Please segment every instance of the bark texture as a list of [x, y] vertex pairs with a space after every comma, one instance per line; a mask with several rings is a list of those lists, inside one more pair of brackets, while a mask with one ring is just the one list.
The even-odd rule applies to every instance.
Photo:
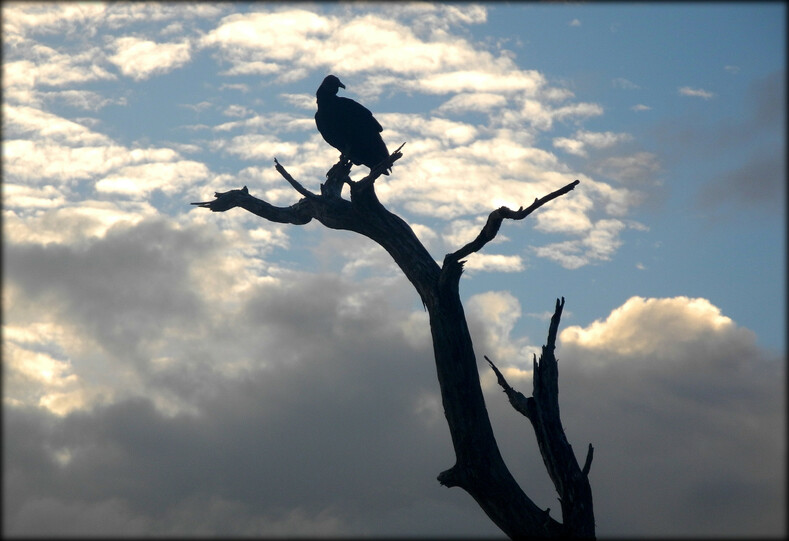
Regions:
[[[535, 504], [518, 485], [503, 461], [493, 433], [482, 393], [474, 350], [459, 294], [459, 282], [463, 269], [463, 258], [480, 249], [496, 235], [503, 219], [522, 219], [545, 203], [570, 191], [578, 184], [577, 180], [517, 211], [504, 207], [494, 210], [477, 238], [456, 252], [447, 255], [440, 267], [427, 251], [405, 221], [389, 211], [379, 202], [374, 189], [374, 181], [401, 156], [401, 147], [360, 181], [349, 179], [351, 164], [343, 157], [329, 172], [319, 194], [308, 191], [275, 160], [275, 167], [283, 177], [303, 198], [289, 207], [276, 207], [249, 194], [246, 187], [216, 194], [216, 200], [192, 204], [218, 212], [240, 207], [270, 221], [300, 225], [316, 219], [328, 228], [353, 231], [372, 239], [388, 252], [417, 291], [429, 315], [437, 372], [443, 405], [455, 452], [455, 464], [438, 475], [438, 481], [446, 487], [460, 487], [470, 494], [494, 523], [511, 538], [575, 536], [595, 537], [590, 491], [587, 478], [588, 464], [581, 472], [563, 434], [559, 418], [556, 362], [551, 363], [560, 314], [559, 304], [540, 365], [535, 364], [535, 396], [527, 399], [509, 387], [500, 372], [491, 364], [513, 405], [522, 399], [513, 400], [514, 393], [523, 397], [522, 411], [534, 425], [545, 463], [561, 497], [564, 523], [560, 523]], [[350, 184], [350, 201], [340, 197], [344, 183]], [[569, 467], [574, 463], [578, 472]]]

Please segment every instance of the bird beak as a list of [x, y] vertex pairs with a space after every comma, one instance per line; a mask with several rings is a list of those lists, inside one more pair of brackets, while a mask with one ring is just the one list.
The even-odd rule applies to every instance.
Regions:
[[343, 83], [338, 81], [339, 85], [339, 87], [340, 87], [344, 89], [346, 88], [344, 84]]

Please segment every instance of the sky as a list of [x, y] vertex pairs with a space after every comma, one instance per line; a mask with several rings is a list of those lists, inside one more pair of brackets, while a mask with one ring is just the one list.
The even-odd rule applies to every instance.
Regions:
[[[785, 330], [786, 6], [782, 3], [621, 4], [441, 3], [4, 3], [2, 7], [2, 201], [3, 535], [503, 537], [465, 491], [441, 487], [435, 477], [455, 462], [433, 363], [428, 320], [416, 292], [384, 250], [365, 238], [312, 223], [302, 226], [275, 225], [239, 209], [215, 214], [188, 204], [240, 186], [274, 205], [290, 206], [300, 197], [274, 170], [274, 157], [308, 189], [315, 191], [339, 155], [314, 128], [315, 90], [329, 72], [343, 80], [341, 94], [365, 104], [380, 122], [390, 151], [406, 143], [391, 175], [375, 181], [380, 201], [407, 221], [437, 261], [475, 237], [491, 210], [503, 205], [516, 209], [579, 178], [577, 188], [521, 221], [505, 221], [496, 240], [468, 259], [460, 286], [489, 413], [504, 460], [531, 500], [562, 519], [529, 422], [510, 407], [482, 356], [493, 358], [514, 388], [530, 394], [532, 357], [544, 342], [556, 298], [567, 299], [557, 347], [561, 412], [566, 434], [582, 462], [588, 442], [596, 448], [590, 475], [598, 536], [780, 536], [786, 527]], [[368, 173], [360, 165], [350, 172], [356, 181]]]

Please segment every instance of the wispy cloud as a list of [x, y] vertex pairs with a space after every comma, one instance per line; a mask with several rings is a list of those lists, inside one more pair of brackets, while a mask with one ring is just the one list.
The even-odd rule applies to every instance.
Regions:
[[701, 89], [685, 86], [678, 88], [678, 93], [683, 96], [698, 97], [705, 99], [712, 99], [715, 95], [714, 93]]
[[612, 87], [616, 88], [628, 90], [633, 90], [638, 89], [641, 87], [627, 79], [619, 77], [612, 80]]

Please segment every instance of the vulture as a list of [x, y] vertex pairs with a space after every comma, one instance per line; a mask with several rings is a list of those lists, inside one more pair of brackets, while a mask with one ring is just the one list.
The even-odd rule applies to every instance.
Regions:
[[[381, 135], [382, 127], [367, 108], [352, 99], [337, 96], [338, 89], [346, 87], [335, 75], [327, 75], [316, 92], [317, 102], [317, 110], [315, 118], [317, 128], [326, 142], [337, 149], [355, 165], [365, 165], [371, 169], [390, 156]], [[383, 173], [388, 175], [391, 168]]]

